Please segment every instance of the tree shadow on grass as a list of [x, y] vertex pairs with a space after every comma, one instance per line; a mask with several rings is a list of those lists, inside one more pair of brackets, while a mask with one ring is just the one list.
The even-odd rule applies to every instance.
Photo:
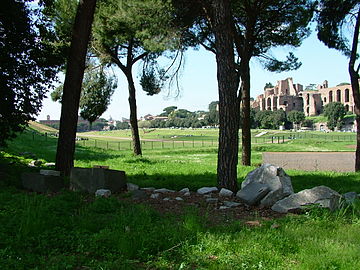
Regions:
[[124, 154], [126, 153], [121, 153], [102, 149], [98, 149], [94, 150], [91, 148], [89, 148], [77, 145], [76, 148], [75, 155], [75, 159], [81, 161], [105, 161], [110, 159], [123, 158], [128, 155]]
[[323, 185], [332, 188], [340, 193], [344, 193], [352, 191], [360, 193], [360, 174], [356, 173], [345, 173], [323, 172], [291, 172], [288, 173], [291, 177], [294, 190], [296, 192], [317, 186]]
[[170, 189], [179, 190], [183, 188], [188, 188], [193, 191], [196, 191], [198, 188], [206, 186], [217, 186], [217, 177], [215, 173], [205, 172], [207, 173], [191, 174], [152, 174], [154, 175], [139, 174], [131, 175], [127, 177], [128, 182], [134, 183], [139, 185], [142, 187], [169, 188]]

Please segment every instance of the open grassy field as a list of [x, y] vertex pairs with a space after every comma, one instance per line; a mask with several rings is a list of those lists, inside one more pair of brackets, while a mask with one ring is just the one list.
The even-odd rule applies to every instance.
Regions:
[[[333, 213], [323, 210], [311, 209], [304, 215], [291, 215], [275, 220], [260, 220], [262, 226], [248, 226], [241, 220], [209, 226], [205, 216], [199, 214], [197, 208], [190, 208], [182, 215], [162, 215], [146, 206], [120, 200], [115, 196], [108, 199], [95, 199], [93, 195], [88, 195], [66, 191], [51, 196], [29, 193], [20, 189], [20, 172], [34, 170], [25, 165], [31, 160], [19, 152], [30, 152], [45, 161], [54, 162], [57, 138], [41, 136], [36, 133], [28, 132], [9, 143], [9, 147], [0, 151], [0, 171], [7, 175], [0, 183], [0, 269], [360, 269], [360, 206], [354, 205]], [[200, 187], [216, 185], [216, 166], [217, 150], [216, 146], [197, 144], [193, 147], [173, 147], [155, 149], [145, 148], [143, 157], [135, 157], [125, 148], [120, 150], [103, 147], [88, 147], [79, 141], [76, 151], [76, 166], [89, 167], [96, 165], [108, 165], [113, 169], [125, 170], [129, 181], [144, 187], [149, 186], [179, 189], [187, 186], [193, 191]], [[259, 142], [253, 145], [253, 167], [238, 166], [239, 184], [248, 172], [261, 162], [261, 151], [354, 151], [350, 147], [355, 142], [338, 139], [324, 140], [308, 135], [301, 138], [286, 140], [282, 143]], [[295, 191], [320, 185], [326, 185], [342, 193], [349, 191], [360, 192], [360, 175], [356, 173], [286, 171], [291, 177]], [[191, 135], [216, 139], [217, 130], [197, 130]], [[161, 136], [177, 136], [173, 130], [159, 130], [152, 139]], [[253, 220], [260, 219], [254, 211]], [[100, 141], [107, 142], [109, 138], [103, 137]], [[121, 138], [123, 133], [113, 133]], [[94, 134], [100, 138], [103, 134]], [[190, 135], [188, 131], [182, 135]]]

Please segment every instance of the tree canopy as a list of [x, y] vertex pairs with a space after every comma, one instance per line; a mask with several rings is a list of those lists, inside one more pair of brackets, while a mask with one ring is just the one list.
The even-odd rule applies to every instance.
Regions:
[[0, 87], [1, 91], [0, 100], [0, 145], [4, 145], [6, 140], [15, 136], [17, 132], [22, 131], [29, 120], [33, 120], [40, 111], [43, 99], [48, 89], [51, 88], [58, 70], [58, 63], [51, 46], [42, 42], [41, 33], [34, 18], [34, 11], [29, 8], [28, 1], [24, 0], [5, 0], [1, 2], [3, 7], [0, 13]]
[[324, 107], [324, 114], [327, 118], [327, 126], [330, 130], [334, 130], [336, 128], [340, 129], [343, 123], [343, 119], [346, 114], [346, 110], [344, 105], [342, 103], [338, 102], [333, 102], [326, 104]]

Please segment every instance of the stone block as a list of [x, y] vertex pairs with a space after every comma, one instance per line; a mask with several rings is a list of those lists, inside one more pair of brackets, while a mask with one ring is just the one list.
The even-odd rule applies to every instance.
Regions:
[[70, 175], [70, 189], [76, 191], [83, 191], [88, 192], [93, 194], [99, 189], [109, 189], [113, 193], [119, 192], [122, 190], [126, 189], [126, 176], [124, 171], [111, 170], [107, 169], [99, 168], [78, 168], [74, 167], [76, 168], [72, 168]]
[[249, 205], [253, 205], [257, 204], [268, 194], [270, 190], [268, 186], [264, 184], [257, 182], [252, 182], [247, 185], [237, 192], [236, 196], [244, 202]]
[[203, 188], [199, 188], [197, 191], [198, 194], [202, 195], [214, 192], [218, 192], [218, 188], [216, 187], [202, 187]]
[[45, 193], [46, 192], [58, 192], [65, 187], [64, 180], [63, 178], [59, 176], [49, 175], [45, 175], [38, 173], [26, 172], [21, 175], [22, 182], [23, 186], [25, 189], [37, 192]]
[[281, 213], [286, 213], [291, 210], [296, 210], [301, 209], [305, 206], [311, 205], [315, 205], [324, 208], [328, 208], [331, 210], [335, 210], [338, 208], [341, 197], [341, 195], [328, 187], [324, 186], [318, 186], [311, 189], [306, 189], [299, 192], [291, 195], [277, 202], [272, 206], [271, 210]]

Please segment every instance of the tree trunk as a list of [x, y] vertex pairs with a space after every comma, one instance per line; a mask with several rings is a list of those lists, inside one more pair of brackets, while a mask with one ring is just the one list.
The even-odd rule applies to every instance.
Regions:
[[79, 103], [82, 83], [84, 74], [86, 53], [91, 31], [92, 24], [96, 5], [96, 0], [80, 0], [78, 6], [74, 24], [70, 50], [67, 63], [67, 67], [62, 98], [62, 104], [59, 135], [56, 157], [56, 170], [60, 171], [65, 175], [69, 175], [70, 171], [74, 164], [75, 141], [78, 116]]
[[351, 82], [352, 87], [352, 91], [354, 99], [356, 119], [357, 129], [357, 140], [355, 160], [355, 171], [360, 171], [360, 107], [359, 76], [358, 72], [355, 68], [355, 62], [357, 58], [357, 51], [359, 35], [360, 19], [360, 9], [358, 10], [356, 24], [354, 30], [352, 49], [350, 57], [349, 66], [349, 71]]
[[128, 82], [129, 98], [128, 98], [130, 109], [130, 121], [132, 134], [133, 150], [134, 155], [142, 155], [142, 153], [140, 139], [138, 127], [137, 113], [136, 96], [136, 91], [135, 86], [132, 75], [131, 66], [129, 66], [126, 75]]
[[251, 131], [250, 108], [250, 73], [249, 60], [245, 59], [242, 59], [241, 74], [241, 84], [242, 102], [241, 106], [242, 110], [241, 109], [242, 117], [242, 164], [246, 166], [251, 166]]
[[227, 188], [235, 192], [238, 190], [237, 175], [238, 153], [239, 140], [238, 136], [239, 128], [240, 108], [239, 100], [237, 96], [238, 84], [234, 61], [234, 53], [232, 29], [232, 25], [233, 21], [231, 13], [230, 0], [212, 0], [213, 16], [213, 24], [215, 39], [217, 70], [217, 74], [219, 98], [219, 123], [220, 127], [219, 136], [218, 162], [217, 169], [218, 186]]

